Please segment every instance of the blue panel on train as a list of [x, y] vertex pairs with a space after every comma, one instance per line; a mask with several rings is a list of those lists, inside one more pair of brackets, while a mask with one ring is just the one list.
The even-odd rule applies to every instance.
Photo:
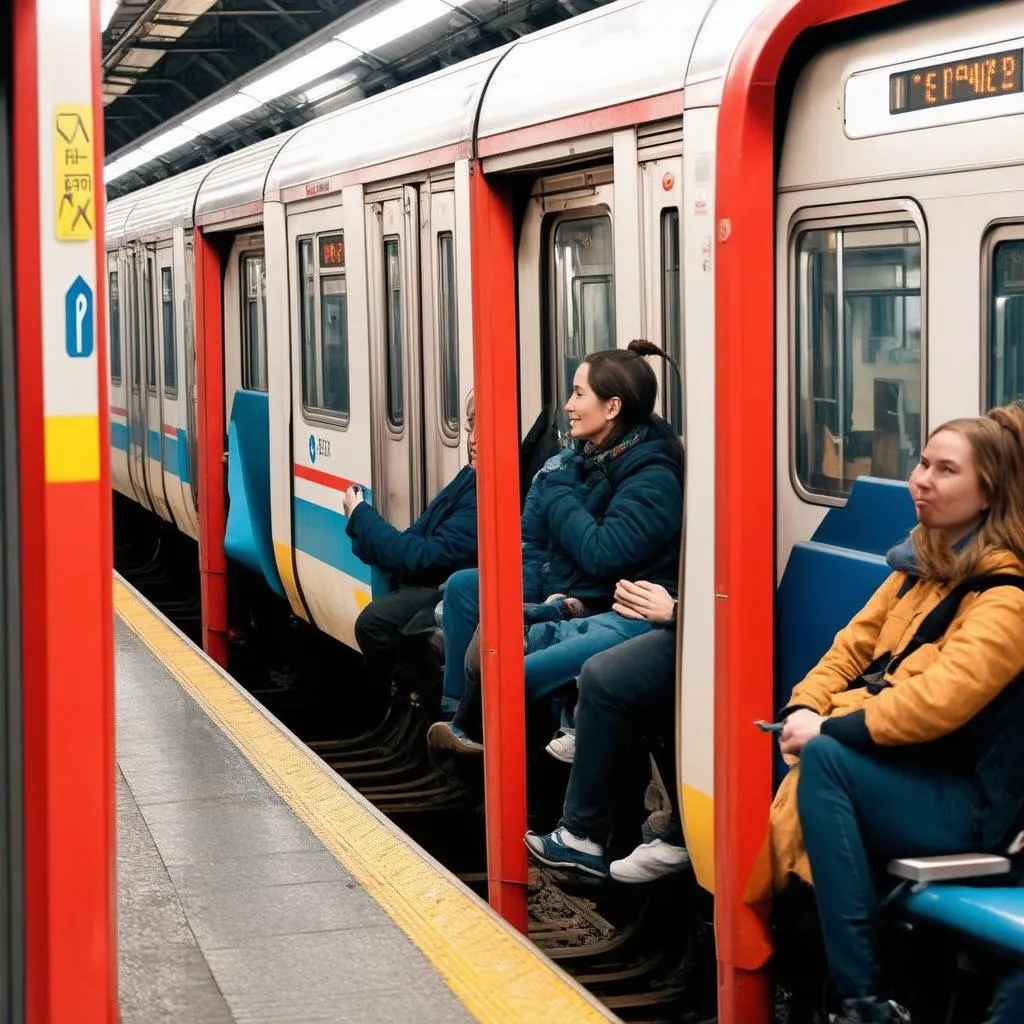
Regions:
[[831, 508], [813, 536], [813, 541], [884, 556], [890, 548], [904, 539], [916, 523], [916, 515], [907, 483], [861, 476], [854, 483], [845, 508]]
[[228, 484], [229, 506], [224, 543], [226, 555], [262, 575], [272, 590], [280, 596], [285, 597], [274, 555], [271, 525], [270, 491], [269, 406], [267, 393], [239, 390], [233, 397], [228, 437]]
[[129, 445], [129, 430], [127, 424], [118, 422], [112, 420], [110, 424], [111, 445], [114, 449], [127, 452]]
[[910, 916], [957, 930], [980, 943], [1005, 953], [1024, 955], [1024, 888], [932, 884], [917, 892], [911, 892], [902, 899], [901, 906], [904, 912]]
[[[295, 498], [293, 503], [294, 541], [296, 549], [370, 586], [373, 578], [370, 568], [353, 553], [351, 541], [346, 532], [347, 519], [343, 514], [305, 499]], [[379, 595], [375, 587], [373, 593]]]

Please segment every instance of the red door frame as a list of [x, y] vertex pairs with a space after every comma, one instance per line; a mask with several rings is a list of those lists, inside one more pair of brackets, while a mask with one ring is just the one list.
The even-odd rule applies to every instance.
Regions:
[[228, 606], [227, 567], [224, 545], [226, 510], [224, 466], [224, 440], [225, 434], [222, 285], [223, 272], [221, 250], [197, 226], [194, 233], [194, 269], [196, 318], [195, 341], [196, 347], [197, 425], [200, 538], [199, 542], [202, 636], [203, 648], [219, 665], [228, 667]]
[[[93, 241], [54, 243], [51, 226], [44, 231], [41, 205], [53, 202], [41, 189], [42, 168], [55, 160], [49, 145], [40, 146], [40, 125], [50, 139], [53, 110], [39, 108], [40, 49], [69, 45], [67, 35], [39, 22], [38, 0], [16, 0], [13, 9], [13, 141], [15, 332], [17, 340], [21, 563], [25, 984], [27, 1020], [113, 1024], [117, 1017], [117, 953], [115, 929], [115, 869], [112, 596], [112, 536], [106, 334], [103, 184], [95, 188]], [[86, 458], [73, 468], [54, 469], [48, 480], [44, 442], [47, 426], [62, 427], [55, 413], [48, 422], [44, 394], [44, 302], [50, 317], [63, 316], [63, 298], [43, 289], [44, 250], [55, 244], [78, 246], [87, 263], [94, 258], [94, 325], [98, 415], [76, 417], [78, 428], [67, 435]], [[65, 58], [91, 62], [89, 97], [94, 113], [92, 180], [103, 181], [102, 110], [100, 91], [99, 0], [91, 0], [88, 31]], [[59, 74], [51, 53], [43, 73]]]
[[775, 574], [775, 392], [775, 107], [777, 79], [784, 60], [799, 35], [808, 29], [890, 7], [907, 0], [777, 0], [748, 28], [727, 72], [719, 114], [716, 171], [717, 242], [716, 263], [716, 370], [715, 657], [716, 929], [719, 965], [719, 1020], [724, 1024], [762, 1024], [768, 1020], [769, 1000], [763, 966], [771, 951], [764, 921], [741, 898], [764, 834], [772, 789], [770, 756], [751, 731], [752, 720], [772, 717]]
[[526, 828], [525, 707], [521, 605], [522, 577], [519, 484], [519, 426], [515, 280], [515, 244], [511, 196], [484, 176], [480, 162], [470, 164], [470, 221], [473, 306], [474, 385], [476, 398], [478, 462], [477, 477], [481, 620], [481, 655], [484, 689], [484, 756], [489, 904], [525, 935], [527, 928], [527, 858], [523, 838]]

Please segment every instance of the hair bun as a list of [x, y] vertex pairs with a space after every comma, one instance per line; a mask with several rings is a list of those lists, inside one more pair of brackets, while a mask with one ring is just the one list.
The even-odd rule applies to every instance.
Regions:
[[627, 349], [643, 356], [650, 356], [655, 355], [664, 357], [666, 355], [660, 347], [654, 343], [647, 340], [638, 338], [630, 341], [627, 347]]
[[1009, 404], [992, 409], [986, 415], [1012, 434], [1024, 451], [1024, 404], [1019, 400]]

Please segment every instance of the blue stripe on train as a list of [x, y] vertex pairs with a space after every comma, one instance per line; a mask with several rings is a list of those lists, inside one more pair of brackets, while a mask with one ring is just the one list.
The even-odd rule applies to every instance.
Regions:
[[[186, 433], [183, 429], [179, 429], [176, 437], [164, 436], [164, 471], [179, 477], [183, 483], [190, 484], [190, 461], [188, 455], [188, 442]], [[127, 424], [112, 421], [110, 425], [111, 445], [113, 449], [127, 452], [129, 448], [130, 434]], [[161, 460], [160, 433], [149, 429], [147, 437], [148, 457], [157, 461]]]
[[299, 498], [294, 498], [294, 545], [296, 549], [370, 586], [371, 582], [371, 572], [369, 567], [355, 556], [351, 547], [351, 542], [345, 531], [347, 520], [345, 516], [330, 509]]

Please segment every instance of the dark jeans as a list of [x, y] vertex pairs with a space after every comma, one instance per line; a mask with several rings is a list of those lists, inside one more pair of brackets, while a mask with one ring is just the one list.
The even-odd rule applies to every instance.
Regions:
[[876, 881], [890, 858], [948, 854], [976, 850], [979, 841], [981, 799], [975, 784], [964, 778], [944, 775], [920, 766], [920, 752], [906, 747], [859, 751], [827, 736], [817, 736], [801, 752], [797, 797], [799, 814], [814, 881], [814, 889], [831, 977], [841, 998], [855, 998], [879, 994], [880, 974], [877, 959], [879, 900]]
[[675, 674], [676, 639], [674, 630], [656, 628], [590, 658], [581, 670], [576, 715], [575, 754], [564, 806], [562, 823], [575, 835], [606, 845], [613, 815], [612, 796], [632, 745], [642, 732], [668, 734], [655, 751], [658, 768], [673, 805], [673, 830], [662, 837], [668, 842], [682, 844], [675, 770], [674, 744]]
[[434, 624], [433, 611], [443, 595], [439, 589], [430, 587], [404, 587], [372, 601], [358, 616], [354, 625], [357, 642], [369, 668], [379, 685], [389, 688], [392, 681], [419, 690], [432, 706], [439, 697], [443, 655], [439, 645], [431, 644], [429, 635]]
[[993, 1013], [988, 1024], [1018, 1024], [1024, 1020], [1024, 970], [1020, 970], [1008, 978], [999, 988], [993, 1008]]

